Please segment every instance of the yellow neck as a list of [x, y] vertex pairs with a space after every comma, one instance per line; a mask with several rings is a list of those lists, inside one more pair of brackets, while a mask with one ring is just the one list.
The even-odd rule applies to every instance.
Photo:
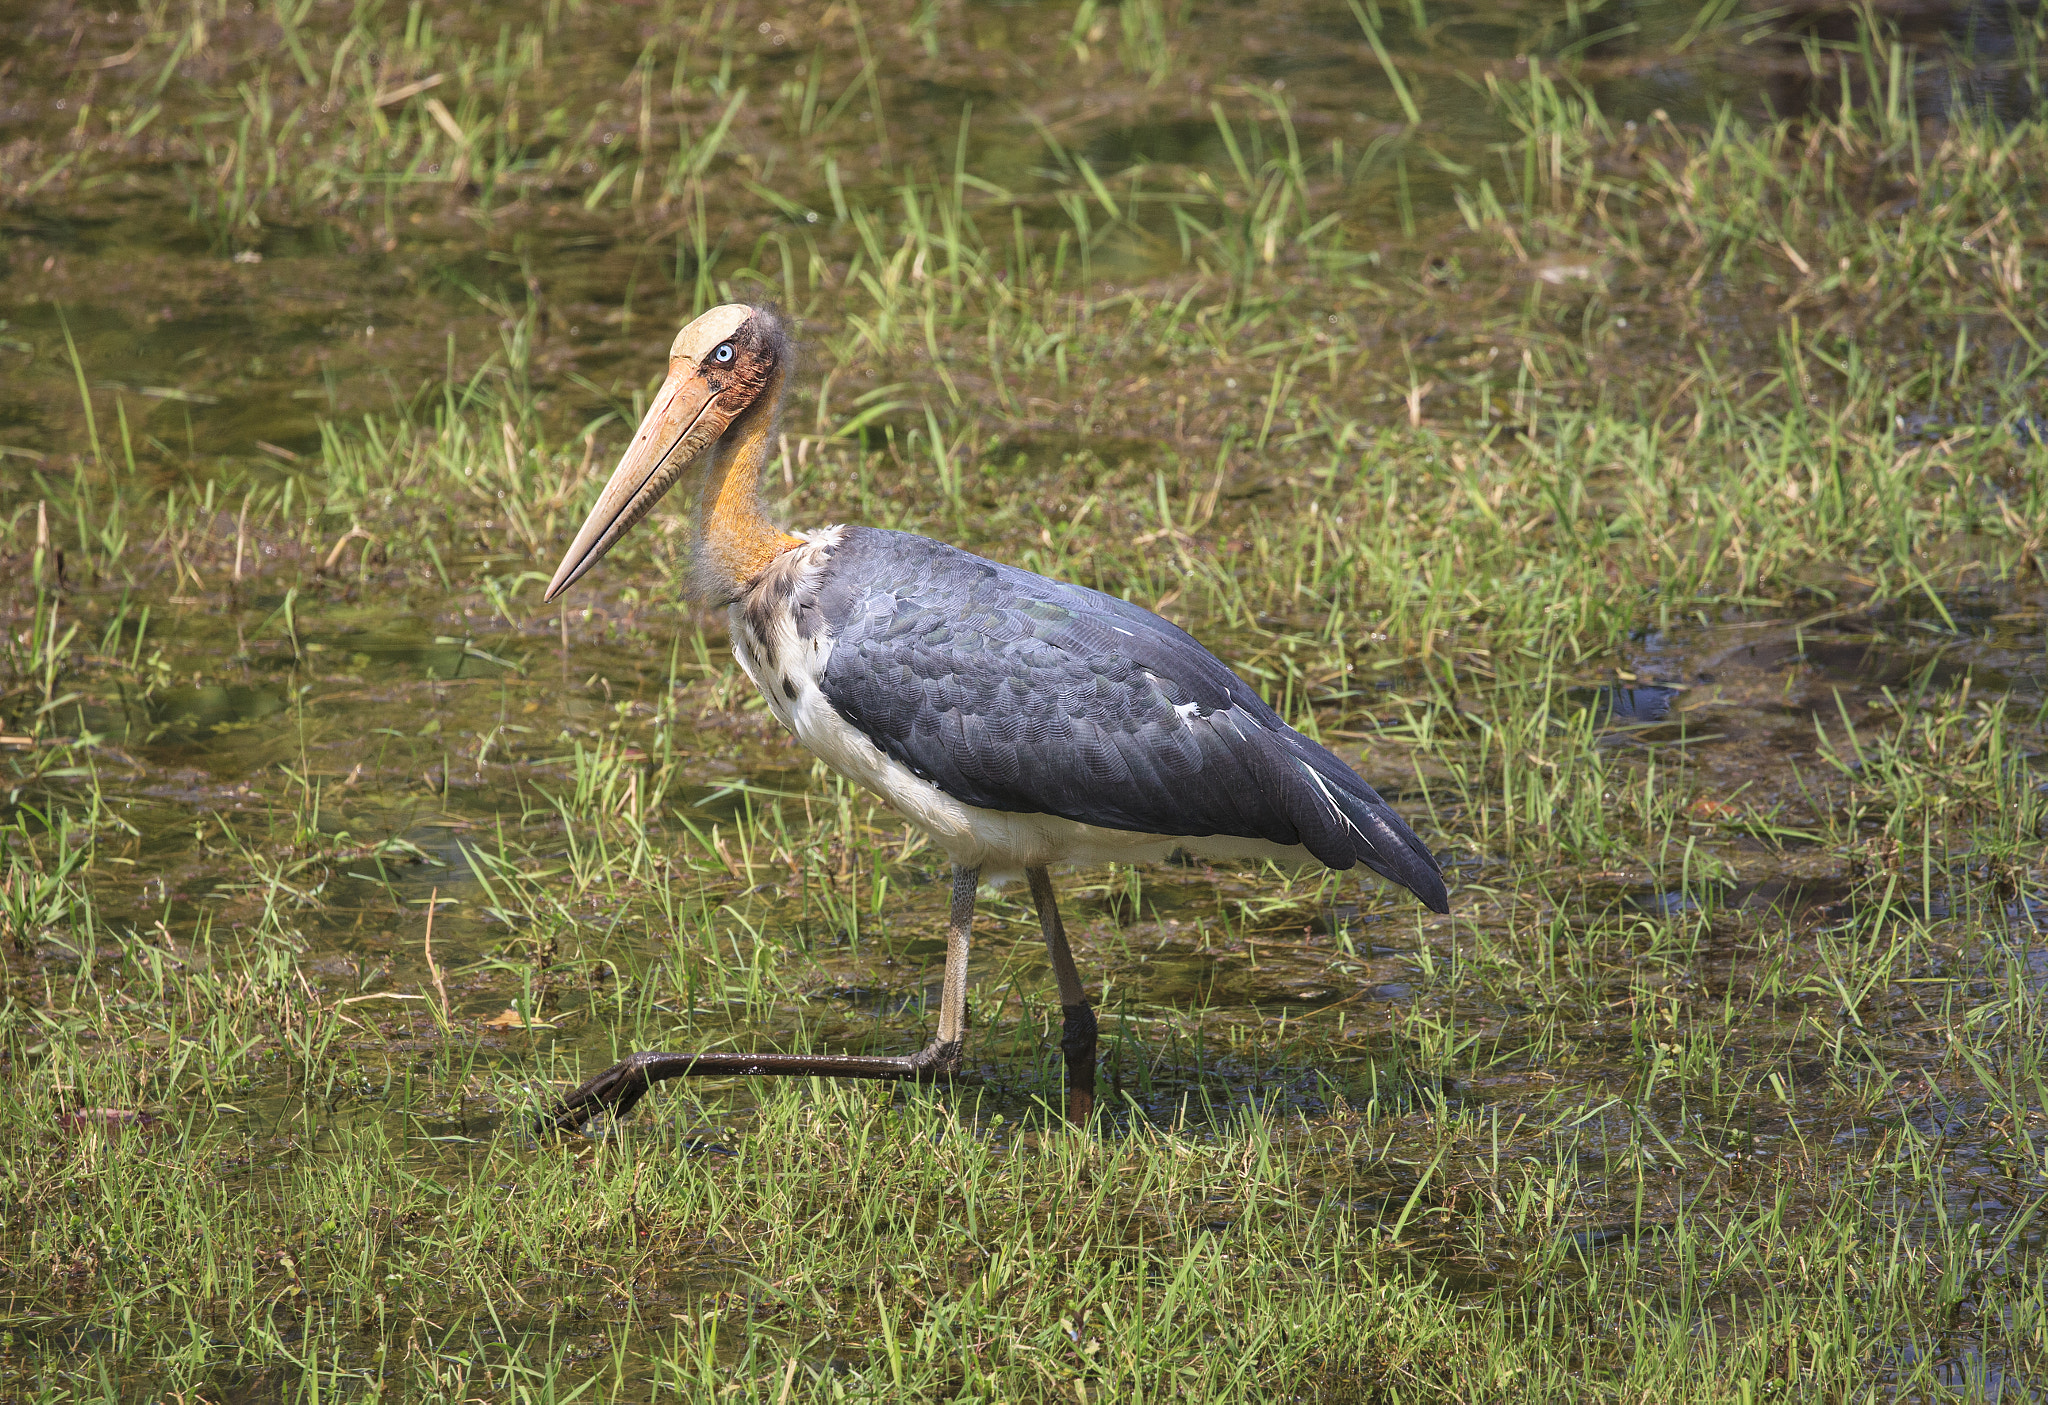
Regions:
[[774, 380], [715, 447], [700, 503], [694, 571], [701, 594], [726, 602], [738, 598], [759, 578], [775, 557], [803, 541], [772, 524], [759, 494], [760, 475], [769, 455], [775, 420], [774, 409], [782, 387], [779, 367]]

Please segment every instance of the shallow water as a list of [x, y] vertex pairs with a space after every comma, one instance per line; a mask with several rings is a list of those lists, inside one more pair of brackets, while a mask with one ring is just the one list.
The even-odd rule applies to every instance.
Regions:
[[[160, 473], [208, 475], [227, 457], [286, 472], [321, 448], [320, 424], [402, 404], [451, 371], [458, 382], [494, 353], [521, 312], [538, 313], [533, 373], [549, 421], [569, 426], [623, 411], [691, 303], [695, 253], [674, 233], [582, 206], [594, 172], [568, 171], [514, 201], [353, 203], [225, 232], [182, 216], [207, 185], [197, 150], [232, 114], [223, 91], [170, 83], [144, 140], [97, 156], [90, 177], [0, 207], [8, 254], [0, 286], [0, 464], [10, 505], [20, 501], [28, 465], [76, 451], [82, 431], [66, 329], [95, 388], [124, 402], [137, 453]], [[989, 57], [1008, 48], [1050, 58], [1061, 19], [1045, 4], [975, 4], [968, 13], [980, 59], [943, 84], [897, 80], [884, 88], [886, 154], [893, 170], [966, 171], [1014, 195], [1028, 225], [1064, 226], [1078, 154], [1103, 173], [1145, 163], [1163, 192], [1196, 171], [1234, 185], [1229, 147], [1207, 103], [1246, 78], [1268, 81], [1305, 139], [1341, 142], [1353, 159], [1401, 130], [1402, 108], [1347, 5], [1321, 2], [1274, 13], [1222, 4], [1201, 10], [1202, 45], [1183, 45], [1172, 81], [1093, 106], [1045, 71]], [[1569, 17], [1489, 3], [1431, 4], [1421, 31], [1403, 6], [1385, 6], [1381, 30], [1429, 120], [1413, 153], [1356, 187], [1345, 215], [1364, 247], [1402, 245], [1399, 186], [1424, 224], [1453, 213], [1453, 184], [1501, 166], [1493, 149], [1511, 130], [1470, 94], [1487, 76], [1565, 60], [1611, 121], [1710, 123], [1723, 104], [1750, 118], [1828, 108], [1840, 95], [1801, 47], [1812, 37], [1851, 42], [1850, 9], [1796, 5], [1754, 28], [1711, 32], [1679, 49], [1699, 11], [1681, 0], [1569, 7]], [[62, 149], [83, 100], [120, 101], [125, 64], [80, 83], [142, 34], [139, 17], [119, 9], [77, 17], [50, 5], [0, 16], [0, 142]], [[1917, 110], [1933, 119], [1955, 100], [2018, 114], [2037, 101], [2003, 4], [1901, 6]], [[793, 216], [736, 191], [723, 244], [786, 233], [843, 249], [852, 243], [815, 168], [790, 147], [775, 155], [803, 189]], [[595, 7], [579, 13], [580, 85], [601, 112], [608, 52], [688, 31], [696, 15], [664, 21], [633, 7]], [[1120, 232], [1094, 254], [1097, 283], [1143, 278], [1180, 266], [1170, 204], [1134, 206], [1142, 233]], [[793, 26], [789, 17], [741, 65], [756, 91], [791, 72], [825, 35]], [[228, 19], [215, 36], [215, 83], [253, 76], [235, 41], [264, 34], [260, 19]], [[861, 173], [865, 144], [839, 141], [846, 196], [887, 206], [893, 182], [878, 169]], [[495, 6], [476, 37], [538, 28], [550, 7]], [[1256, 166], [1273, 134], [1239, 130], [1243, 158]], [[443, 33], [460, 40], [466, 20], [449, 14]], [[1849, 62], [1852, 92], [1863, 97], [1864, 70]]]
[[[420, 988], [419, 941], [430, 899], [454, 1015], [481, 1018], [505, 1009], [511, 914], [495, 911], [472, 863], [477, 844], [506, 836], [555, 855], [570, 753], [664, 707], [677, 624], [629, 616], [601, 642], [547, 618], [510, 628], [473, 594], [330, 587], [287, 595], [252, 558], [250, 585], [181, 596], [177, 587], [73, 583], [63, 607], [90, 634], [149, 609], [123, 646], [161, 652], [159, 687], [87, 691], [66, 714], [71, 731], [100, 736], [107, 798], [127, 827], [134, 883], [108, 919], [161, 925], [175, 940], [249, 919], [243, 854], [200, 840], [208, 816], [284, 816], [284, 781], [319, 789], [315, 843], [361, 856], [320, 863], [296, 920], [313, 965], [364, 994]], [[148, 476], [201, 482], [236, 462], [280, 482], [315, 463], [323, 422], [378, 409], [498, 351], [515, 314], [543, 309], [531, 367], [543, 416], [562, 425], [627, 414], [685, 291], [663, 283], [661, 250], [575, 201], [524, 201], [482, 221], [429, 211], [367, 233], [359, 216], [268, 225], [222, 243], [175, 213], [178, 162], [131, 152], [82, 190], [8, 206], [9, 261], [0, 289], [8, 390], [0, 400], [0, 507], [23, 533], [40, 474], [58, 471], [79, 443], [78, 374], [118, 408]], [[1788, 617], [1738, 613], [1649, 633], [1614, 665], [1625, 682], [1579, 689], [1558, 704], [1589, 709], [1609, 746], [1673, 750], [1753, 806], [1794, 801], [1815, 759], [1815, 723], [1912, 709], [1918, 696], [1961, 686], [2037, 708], [2044, 693], [2042, 613], [2032, 598], [1993, 590]], [[1400, 903], [1354, 893], [1252, 918], [1217, 950], [1215, 880], [1163, 872], [1110, 880], [1137, 890], [1074, 900], [1111, 1007], [1183, 1010], [1269, 1029], [1289, 1011], [1399, 1005], [1413, 995], [1411, 949], [1431, 931]], [[1540, 54], [1582, 56], [1582, 79], [1615, 121], [1706, 120], [1725, 102], [1751, 114], [1815, 99], [1799, 36], [1832, 31], [1832, 11], [1799, 12], [1767, 34], [1721, 35], [1675, 54], [1696, 13], [1687, 4], [1643, 3], [1569, 24], [1483, 4], [1433, 6], [1426, 33], [1390, 10], [1385, 31], [1425, 99]], [[1021, 196], [1029, 219], [1047, 219], [1072, 183], [1062, 152], [1108, 167], [1228, 171], [1231, 151], [1212, 116], [1159, 95], [1118, 110], [1064, 110], [1044, 134], [1033, 119], [1057, 89], [993, 66], [945, 88], [896, 85], [886, 118], [899, 162], [950, 165], [961, 102], [978, 102], [965, 167]], [[930, 853], [887, 874], [889, 896], [852, 922], [826, 918], [790, 883], [740, 899], [749, 929], [790, 941], [824, 974], [819, 998], [748, 1022], [770, 1044], [798, 1025], [831, 1044], [907, 1046], [926, 1017], [940, 946], [929, 933], [939, 872]], [[1286, 97], [1297, 129], [1356, 133], [1354, 151], [1398, 117], [1399, 105], [1346, 7], [1316, 4], [1279, 15], [1219, 9], [1214, 34]], [[748, 795], [801, 796], [818, 788], [809, 765], [752, 716], [668, 733], [672, 815], [649, 815], [655, 849], [680, 822], [733, 825]], [[1846, 880], [1758, 876], [1758, 855], [1744, 854], [1742, 881], [1613, 890], [1648, 913], [1766, 907], [1799, 921], [1840, 918]], [[71, 121], [50, 96], [67, 88], [46, 41], [57, 15], [35, 10], [0, 25], [0, 139], [48, 137]], [[1916, 39], [1962, 57], [1977, 100], [2029, 102], [1998, 6], [1913, 12]], [[1449, 209], [1450, 168], [1482, 161], [1507, 130], [1475, 102], [1430, 122], [1426, 146], [1444, 159], [1403, 174], [1424, 222]], [[610, 1037], [575, 980], [545, 980], [557, 1028], [491, 1038], [507, 1059], [552, 1047], [600, 1060]], [[1219, 1068], [1197, 1048], [1190, 1077], [1141, 1079], [1139, 1107], [1163, 1117], [1194, 1089], [1276, 1089], [1254, 1052]], [[979, 944], [981, 989], [1039, 977], [1030, 926], [1012, 894]], [[672, 932], [591, 914], [614, 956], [658, 959]], [[997, 1040], [980, 1077], [1036, 1090], [1043, 1052]], [[1050, 19], [1042, 7], [984, 5], [972, 22], [995, 45]], [[1375, 186], [1349, 211], [1367, 240], [1399, 240], [1397, 213]], [[1167, 249], [1101, 253], [1096, 277], [1138, 277], [1166, 266]], [[135, 24], [81, 24], [77, 54], [114, 55]], [[1953, 94], [1930, 61], [1917, 93], [1931, 115]], [[189, 97], [158, 120], [166, 131], [202, 115]], [[549, 564], [481, 558], [479, 574]]]
[[[251, 1182], [371, 1121], [401, 1125], [408, 1165], [459, 1174], [476, 1144], [507, 1132], [517, 1087], [605, 1063], [638, 1033], [749, 1046], [911, 1051], [934, 1019], [946, 885], [941, 858], [823, 775], [717, 674], [723, 623], [602, 581], [584, 606], [538, 614], [534, 586], [560, 542], [467, 544], [439, 591], [350, 551], [338, 576], [257, 540], [235, 574], [181, 575], [138, 536], [129, 583], [72, 573], [52, 596], [81, 633], [75, 695], [40, 720], [30, 683], [0, 701], [17, 776], [55, 739], [89, 737], [90, 772], [18, 783], [4, 814], [39, 825], [50, 793], [101, 796], [94, 929], [47, 932], [21, 964], [56, 978], [113, 966], [137, 932], [195, 966], [259, 940], [290, 940], [319, 992], [359, 1021], [349, 1073], [312, 1098], [281, 1059], [213, 1114], [248, 1134]], [[1108, 1121], [1211, 1129], [1255, 1103], [1285, 1116], [1411, 1106], [1419, 1095], [1389, 1036], [1406, 1018], [1441, 1015], [1490, 1049], [1528, 1038], [1531, 993], [1504, 989], [1451, 1005], [1435, 975], [1459, 941], [1509, 941], [1536, 908], [1565, 935], [1614, 916], [1703, 924], [1705, 952], [1684, 979], [1733, 984], [1763, 958], [1729, 934], [1804, 946], [1901, 918], [1977, 921], [2048, 980], [2048, 893], [1968, 896], [1970, 855], [1939, 856], [1887, 889], [1882, 846], [1849, 860], [1815, 842], [1816, 815], [1854, 776], [1840, 734], [2001, 700], [2019, 717], [2048, 704], [2048, 603], [2037, 582], [1666, 619], [1538, 700], [1609, 752], [1704, 778], [1691, 868], [1657, 869], [1629, 854], [1598, 870], [1553, 874], [1444, 843], [1461, 909], [1444, 922], [1356, 879], [1278, 892], [1270, 876], [1167, 867], [1063, 879], [1068, 924], [1104, 1017]], [[332, 425], [454, 398], [479, 367], [515, 365], [536, 425], [609, 461], [678, 324], [759, 237], [813, 238], [840, 259], [857, 244], [816, 161], [779, 160], [772, 129], [751, 134], [753, 166], [717, 172], [736, 213], [708, 273], [675, 229], [583, 203], [598, 173], [563, 172], [559, 191], [380, 206], [372, 197], [228, 230], [186, 216], [197, 137], [240, 67], [224, 56], [210, 94], [172, 83], [154, 129], [167, 143], [105, 152], [88, 177], [0, 205], [0, 519], [9, 522], [7, 628], [28, 628], [36, 510], [88, 452], [78, 381], [142, 497], [282, 485], [321, 474]], [[1088, 188], [1076, 164], [1236, 181], [1209, 94], [1252, 77], [1283, 94], [1295, 130], [1358, 155], [1401, 127], [1401, 106], [1346, 5], [1215, 8], [1213, 54], [1184, 54], [1162, 84], [1092, 107], [1004, 53], [1057, 54], [1070, 11], [990, 2], [966, 9], [980, 48], [940, 82], [888, 81], [885, 162], [846, 139], [844, 197], [883, 205], [900, 173], [966, 171], [1011, 193], [1024, 228], [1054, 230]], [[1383, 30], [1432, 120], [1402, 165], [1357, 181], [1344, 213], [1358, 248], [1416, 260], [1455, 213], [1456, 172], [1496, 167], [1507, 130], [1464, 85], [1565, 57], [1616, 123], [1805, 111], [1840, 97], [1799, 48], [1841, 18], [1820, 8], [1674, 50], [1697, 7], [1649, 0], [1560, 20], [1513, 6], [1432, 4], [1424, 33], [1387, 5]], [[957, 1094], [1002, 1139], [1056, 1089], [1056, 1022], [1029, 904], [1014, 890], [985, 899], [975, 945], [973, 1048]], [[95, 20], [51, 6], [0, 17], [0, 142], [56, 143], [76, 120], [80, 65], [116, 58], [141, 31], [132, 13]], [[1953, 96], [2015, 113], [2036, 103], [2000, 5], [1917, 8], [1900, 19], [1925, 60], [1910, 89], [1931, 121]], [[1824, 1112], [1740, 1129], [1685, 1126], [1683, 1109], [1645, 1100], [1679, 1146], [1748, 1157], [1869, 1134]], [[1172, 206], [1161, 200], [1092, 252], [1097, 293], [1180, 268]], [[607, 103], [657, 17], [623, 6], [588, 12], [577, 101]], [[754, 1088], [734, 1079], [656, 1114], [668, 1145], [719, 1156], [743, 1133]], [[1555, 1026], [1627, 1079], [1628, 1022], [1593, 972]], [[1414, 348], [1421, 375], [1468, 354], [1496, 289], [1472, 288]], [[1452, 1102], [1476, 1110], [1545, 1092], [1543, 1059], [1442, 1080]], [[1377, 1170], [1335, 1190], [1373, 1221], [1398, 1213], [1414, 1189]], [[1749, 1052], [1794, 1083], [1821, 1075], [1780, 1055], [1802, 1015], [1747, 1030]], [[791, 81], [812, 37], [798, 32], [751, 55], [756, 90]], [[474, 1075], [493, 1089], [421, 1118], [412, 1088]], [[791, 417], [826, 436], [855, 402], [821, 402], [813, 367]], [[1490, 1293], [1513, 1273], [1443, 1253], [1450, 1292]], [[86, 1356], [103, 1345], [88, 1327], [53, 1329], [39, 1351]], [[1020, 453], [1088, 438], [1059, 426], [1005, 430]], [[1610, 271], [1552, 262], [1534, 276], [1565, 289], [1606, 280]], [[1575, 1231], [1586, 1256], [1643, 1237], [1635, 1225]], [[1427, 811], [1426, 787], [1394, 767], [1388, 790], [1404, 813]], [[1589, 1113], [1585, 1155], [1641, 1130]], [[2014, 1395], [2003, 1367], [1960, 1356], [1956, 1371]], [[237, 541], [233, 497], [205, 507], [215, 540]], [[744, 174], [794, 203], [741, 205]], [[690, 1293], [742, 1288], [742, 1275], [706, 1269]], [[1390, 696], [1420, 690], [1413, 667], [1383, 675]], [[1955, 1189], [1958, 1214], [2012, 1215]], [[1957, 428], [1947, 417], [1903, 428], [1934, 439]], [[2047, 787], [2048, 761], [2014, 757]]]
[[[150, 624], [170, 676], [203, 678], [133, 702], [98, 696], [76, 706], [78, 725], [101, 736], [105, 803], [136, 834], [111, 849], [133, 862], [131, 884], [103, 883], [102, 921], [162, 926], [181, 941], [208, 924], [217, 940], [259, 915], [244, 853], [213, 836], [194, 842], [194, 820], [216, 813], [257, 835], [306, 821], [299, 777], [318, 789], [314, 866], [296, 883], [309, 900], [292, 918], [313, 967], [354, 994], [423, 989], [425, 907], [437, 902], [434, 940], [456, 1017], [482, 1021], [533, 995], [511, 953], [528, 916], [478, 877], [477, 853], [510, 853], [540, 867], [565, 863], [563, 817], [549, 797], [574, 797], [573, 747], [626, 746], [626, 771], [652, 777], [651, 742], [638, 727], [617, 742], [611, 724], [690, 702], [691, 687], [672, 694], [658, 665], [672, 650], [659, 631], [621, 647], [572, 640], [565, 655], [549, 627], [448, 636], [438, 615], [385, 616], [374, 628], [322, 628], [318, 606], [301, 606], [298, 664], [282, 641], [256, 645], [222, 677], [217, 655], [268, 613], [260, 600], [241, 610], [165, 609]], [[1164, 1019], [1194, 1044], [1177, 1056], [1149, 1056], [1127, 1090], [1148, 1115], [1173, 1120], [1183, 1099], [1281, 1093], [1311, 1110], [1351, 1087], [1322, 1088], [1314, 1069], [1291, 1075], [1282, 1022], [1337, 1005], [1376, 1019], [1414, 997], [1415, 947], [1448, 930], [1398, 895], [1346, 880], [1325, 896], [1262, 906], [1257, 879], [1167, 868], [1068, 879], [1065, 900], [1091, 980], [1105, 980], [1113, 1081], [1119, 1032]], [[1603, 746], [1674, 753], [1751, 811], [1798, 805], [1823, 776], [1815, 725], [1909, 715], [1921, 695], [1970, 687], [2030, 713], [2048, 699], [2048, 638], [2040, 611], [2002, 611], [1980, 599], [1947, 602], [1958, 629], [1929, 630], [1911, 609], [1810, 620], [1734, 618], [1653, 635], [1615, 665], [1638, 681], [1558, 698], [1561, 709], [1591, 709]], [[836, 1048], [911, 1049], [922, 1039], [937, 993], [945, 880], [941, 857], [928, 850], [879, 870], [890, 886], [882, 903], [825, 909], [804, 874], [750, 870], [714, 885], [731, 919], [703, 910], [718, 942], [766, 939], [815, 970], [812, 998], [751, 1009], [734, 991], [696, 990], [655, 1010], [742, 1011], [735, 1035], [775, 1047], [798, 1029]], [[687, 844], [685, 826], [728, 829], [752, 806], [832, 803], [806, 758], [756, 711], [672, 736], [674, 774], [662, 811], [646, 815], [651, 850]], [[1594, 913], [1618, 901], [1656, 916], [1698, 911], [1767, 914], [1801, 928], [1849, 922], [1871, 895], [1845, 872], [1811, 873], [1812, 845], [1792, 836], [1773, 847], [1735, 838], [1716, 842], [1742, 876], [1678, 889], [1595, 883], [1568, 901]], [[559, 1049], [594, 1067], [613, 1047], [602, 992], [589, 992], [593, 953], [627, 968], [661, 962], [683, 930], [649, 908], [644, 890], [617, 910], [567, 913], [591, 947], [546, 978], [549, 1029], [485, 1035], [494, 1061]], [[975, 962], [978, 1009], [1047, 980], [1028, 904], [1012, 889], [985, 906]], [[1048, 1085], [1043, 1029], [1014, 1026], [1014, 1002], [976, 1045], [976, 1078], [1015, 1096], [990, 1105], [1014, 1116]], [[1448, 852], [1462, 882], [1508, 881], [1514, 865]], [[2039, 895], [2027, 895], [2008, 915], [2038, 925]], [[1257, 1031], [1242, 1048], [1226, 1034], [1239, 1025]], [[1200, 1041], [1226, 1031], [1220, 1057]]]

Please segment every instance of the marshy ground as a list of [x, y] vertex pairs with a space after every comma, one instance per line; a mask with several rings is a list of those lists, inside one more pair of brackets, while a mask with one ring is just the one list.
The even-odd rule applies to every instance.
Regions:
[[[528, 1399], [2035, 1400], [2048, 1388], [2048, 319], [2048, 138], [2039, 4], [1463, 3], [894, 0], [826, 5], [153, 0], [88, 9], [46, 0], [0, 17], [0, 1070], [0, 1392], [20, 1400]], [[1454, 875], [1449, 918], [1358, 879], [1176, 866], [1071, 875], [1068, 926], [1104, 1017], [1104, 1116], [1080, 1135], [1057, 1123], [1057, 1007], [1023, 891], [983, 905], [967, 1076], [940, 1088], [718, 1081], [668, 1085], [615, 1135], [558, 1144], [526, 1130], [549, 1091], [639, 1046], [915, 1050], [934, 1015], [947, 890], [944, 859], [779, 734], [708, 616], [680, 606], [677, 523], [632, 536], [561, 610], [539, 593], [694, 311], [722, 300], [775, 301], [802, 327], [805, 360], [770, 487], [792, 522], [897, 525], [1126, 596], [1183, 623], [1390, 796]]]

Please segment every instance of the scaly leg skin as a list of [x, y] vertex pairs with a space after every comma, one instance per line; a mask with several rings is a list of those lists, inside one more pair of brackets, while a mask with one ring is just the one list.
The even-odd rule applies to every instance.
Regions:
[[1039, 867], [1026, 870], [1062, 1004], [1063, 1028], [1061, 1043], [1066, 1083], [1066, 1114], [1069, 1122], [1077, 1126], [1086, 1124], [1093, 1111], [1096, 1062], [1097, 1019], [1087, 1002], [1061, 920], [1047, 868]]
[[942, 1078], [958, 1072], [964, 1047], [966, 970], [979, 870], [955, 867], [946, 961], [937, 1038], [917, 1055], [883, 1056], [642, 1052], [629, 1055], [576, 1088], [554, 1112], [542, 1116], [540, 1130], [575, 1131], [605, 1112], [622, 1119], [657, 1082], [685, 1076], [822, 1076], [893, 1080]]

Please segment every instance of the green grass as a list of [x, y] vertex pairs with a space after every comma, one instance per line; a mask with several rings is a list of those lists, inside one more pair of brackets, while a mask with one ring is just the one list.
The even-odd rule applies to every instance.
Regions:
[[[1644, 7], [1618, 40], [1596, 5], [1529, 20], [1420, 3], [1263, 16], [1136, 0], [1057, 12], [910, 2], [799, 13], [545, 3], [484, 19], [410, 6], [207, 2], [90, 17], [0, 74], [45, 102], [0, 140], [0, 190], [31, 230], [0, 283], [0, 768], [0, 1053], [14, 1094], [0, 1109], [0, 1377], [18, 1398], [1017, 1399], [1983, 1399], [2043, 1371], [2043, 922], [2048, 919], [2048, 457], [2037, 438], [2048, 366], [2038, 16], [1987, 59], [1886, 24], [1804, 42], [1727, 8]], [[725, 298], [775, 300], [801, 325], [805, 358], [768, 489], [792, 522], [901, 526], [1136, 599], [1187, 626], [1384, 790], [1453, 866], [1449, 919], [1347, 877], [1170, 867], [1066, 875], [1069, 928], [1105, 1020], [1107, 1115], [1086, 1135], [1050, 1120], [1056, 1004], [1022, 894], [989, 894], [978, 925], [969, 1076], [947, 1090], [713, 1081], [666, 1089], [619, 1135], [562, 1147], [523, 1131], [548, 1089], [637, 1046], [915, 1048], [945, 912], [943, 856], [780, 737], [710, 618], [680, 606], [679, 522], [658, 514], [564, 608], [538, 592], [641, 409], [676, 324]], [[1254, 83], [1230, 66], [1251, 41], [1355, 62]], [[1696, 111], [1652, 108], [1639, 68], [1688, 73]], [[1791, 75], [1828, 100], [1775, 118], [1748, 99]], [[1518, 65], [1462, 36], [1473, 17], [1513, 29]], [[59, 209], [97, 218], [95, 242], [46, 233]]]

